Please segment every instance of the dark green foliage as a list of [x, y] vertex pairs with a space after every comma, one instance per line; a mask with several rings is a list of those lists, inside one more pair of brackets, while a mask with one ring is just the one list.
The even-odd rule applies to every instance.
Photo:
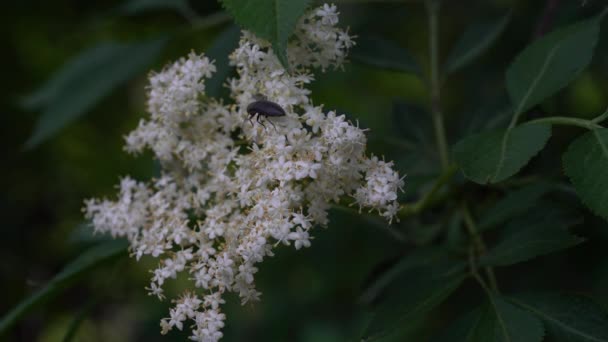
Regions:
[[511, 17], [511, 13], [507, 13], [501, 17], [487, 17], [471, 24], [469, 26], [455, 44], [445, 62], [444, 69], [446, 73], [452, 73], [467, 66], [473, 62], [476, 58], [480, 56], [498, 39], [507, 26]]
[[126, 241], [117, 240], [105, 243], [95, 246], [86, 251], [70, 263], [59, 273], [48, 282], [44, 287], [33, 294], [23, 301], [11, 311], [4, 315], [0, 321], [0, 335], [4, 334], [9, 328], [30, 311], [49, 300], [59, 295], [64, 291], [79, 277], [83, 276], [100, 265], [116, 258], [121, 255], [126, 255], [126, 251], [127, 245]]
[[357, 44], [351, 53], [351, 59], [356, 62], [378, 68], [382, 69], [415, 74], [419, 74], [422, 72], [420, 67], [414, 58], [408, 50], [391, 41], [386, 40], [380, 37], [362, 36], [357, 39]]
[[598, 37], [602, 14], [586, 21], [578, 23], [568, 27], [557, 30], [538, 40], [527, 47], [517, 56], [506, 72], [506, 83], [516, 114], [521, 113], [540, 103], [567, 85], [590, 63]]
[[534, 293], [530, 294], [519, 295], [509, 299], [509, 301], [523, 309], [534, 314], [544, 322], [547, 332], [555, 341], [562, 342], [599, 342], [608, 341], [608, 312], [588, 298], [571, 295], [565, 295], [550, 293]]
[[563, 157], [563, 164], [565, 172], [572, 182], [575, 187], [578, 194], [586, 205], [590, 208], [598, 215], [608, 219], [608, 173], [605, 171], [608, 170], [608, 129], [596, 129], [586, 133], [571, 143]]
[[230, 13], [238, 24], [244, 29], [251, 31], [260, 37], [265, 39], [271, 42], [274, 51], [278, 58], [285, 68], [289, 70], [288, 61], [286, 51], [288, 40], [292, 33], [298, 20], [308, 6], [310, 1], [308, 0], [258, 0], [254, 1], [248, 0], [221, 0], [222, 3]]
[[137, 75], [144, 72], [159, 55], [167, 41], [166, 37], [138, 43], [102, 43], [87, 50], [72, 59], [43, 86], [24, 100], [24, 105], [29, 108], [42, 110], [34, 131], [26, 143], [26, 148], [34, 147], [50, 137], [85, 113], [118, 86], [123, 84]]
[[481, 306], [457, 319], [440, 337], [434, 339], [432, 342], [538, 342], [543, 340], [544, 334], [543, 326], [540, 320], [532, 314], [521, 309], [514, 305], [509, 303], [508, 299], [496, 294], [491, 294], [488, 298]]
[[495, 227], [509, 219], [517, 216], [528, 211], [536, 204], [538, 200], [550, 190], [550, 186], [548, 184], [540, 183], [529, 185], [509, 193], [485, 212], [479, 220], [479, 230], [481, 231]]
[[444, 262], [442, 263], [430, 263], [424, 267], [414, 267], [401, 272], [381, 294], [377, 304], [374, 309], [374, 315], [366, 330], [364, 337], [366, 341], [376, 341], [396, 330], [407, 331], [416, 327], [422, 318], [454, 292], [460, 285], [464, 278], [462, 271], [464, 265], [452, 262]]
[[240, 30], [235, 26], [231, 26], [220, 33], [206, 52], [206, 54], [210, 59], [214, 60], [217, 71], [213, 74], [212, 78], [206, 81], [206, 93], [211, 97], [219, 97], [222, 89], [233, 68], [229, 66], [228, 56], [238, 45], [238, 41], [240, 37]]
[[[589, 120], [587, 107], [608, 106], [606, 90], [608, 45], [600, 27], [604, 13], [602, 1], [386, 1], [338, 1], [341, 28], [348, 26], [356, 44], [343, 71], [316, 73], [312, 93], [313, 103], [343, 115], [369, 129], [367, 151], [393, 161], [406, 181], [399, 221], [389, 225], [373, 213], [359, 214], [349, 199], [331, 211], [329, 230], [314, 228], [312, 248], [296, 251], [282, 247], [260, 267], [256, 286], [263, 294], [261, 302], [242, 307], [235, 297], [223, 305], [227, 318], [223, 341], [316, 341], [554, 342], [608, 342], [608, 315], [605, 309], [608, 254], [608, 133], [605, 114]], [[6, 55], [16, 60], [5, 63], [3, 141], [6, 151], [0, 206], [7, 232], [0, 247], [2, 289], [0, 339], [14, 341], [105, 341], [120, 335], [127, 341], [187, 341], [186, 331], [159, 336], [158, 319], [168, 316], [169, 303], [145, 296], [150, 259], [128, 260], [129, 272], [116, 273], [103, 266], [128, 253], [124, 242], [90, 234], [89, 225], [76, 235], [73, 228], [81, 219], [82, 198], [114, 193], [117, 175], [132, 174], [133, 159], [117, 152], [124, 135], [137, 124], [145, 110], [145, 73], [192, 50], [214, 59], [218, 70], [206, 83], [206, 94], [229, 102], [225, 82], [236, 70], [227, 62], [242, 33], [237, 25], [269, 41], [280, 62], [289, 70], [286, 48], [295, 26], [306, 9], [323, 3], [306, 0], [241, 0], [201, 1], [134, 0], [111, 4], [88, 2], [77, 6], [61, 1], [43, 6], [48, 18], [27, 6], [8, 8]], [[442, 133], [452, 153], [444, 166], [439, 159]], [[166, 289], [172, 295], [183, 291], [185, 279], [178, 279]], [[144, 164], [138, 180], [159, 172]], [[438, 127], [437, 114], [443, 118], [444, 132]], [[529, 291], [560, 291], [568, 295]], [[21, 108], [37, 113], [31, 118]], [[69, 263], [70, 256], [86, 251]], [[438, 22], [432, 31], [431, 16]], [[83, 114], [100, 111], [104, 116]]]
[[513, 220], [504, 228], [503, 237], [498, 244], [481, 257], [479, 261], [482, 266], [505, 266], [529, 260], [538, 256], [550, 253], [575, 246], [584, 240], [575, 236], [568, 232], [564, 223], [564, 219], [556, 215], [538, 215], [538, 213], [533, 213]]
[[121, 6], [120, 10], [126, 14], [132, 15], [133, 14], [137, 14], [148, 11], [157, 10], [171, 9], [177, 12], [187, 15], [192, 11], [187, 0], [131, 0], [126, 2]]
[[551, 135], [551, 126], [542, 124], [516, 126], [512, 129], [503, 129], [476, 134], [463, 139], [454, 146], [454, 157], [465, 176], [476, 183], [483, 184], [500, 182], [514, 175], [534, 157], [545, 145]]

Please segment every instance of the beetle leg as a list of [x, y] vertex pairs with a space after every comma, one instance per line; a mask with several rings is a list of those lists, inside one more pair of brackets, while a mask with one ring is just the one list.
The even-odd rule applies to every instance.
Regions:
[[261, 120], [261, 115], [258, 114], [257, 121], [259, 123], [263, 126], [266, 131], [267, 128]]
[[275, 130], [275, 132], [279, 132], [278, 131], [274, 123], [269, 119], [266, 120], [272, 125]]
[[252, 119], [253, 118], [255, 114], [253, 115], [250, 114], [248, 118], [252, 126], [254, 125]]

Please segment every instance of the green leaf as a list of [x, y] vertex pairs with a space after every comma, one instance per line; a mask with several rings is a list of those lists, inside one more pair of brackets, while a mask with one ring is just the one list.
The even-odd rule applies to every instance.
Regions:
[[579, 296], [553, 294], [551, 293], [537, 293], [535, 294], [523, 294], [510, 299], [512, 303], [538, 316], [545, 324], [548, 334], [552, 337], [554, 341], [563, 342], [608, 342], [608, 312], [588, 298]]
[[481, 231], [500, 225], [509, 219], [515, 217], [528, 211], [545, 194], [552, 188], [549, 185], [544, 183], [537, 183], [520, 188], [515, 191], [509, 193], [490, 208], [484, 212], [479, 221], [478, 228]]
[[506, 81], [508, 91], [515, 109], [516, 115], [525, 111], [538, 104], [564, 87], [575, 78], [591, 61], [594, 49], [598, 39], [602, 15], [595, 17], [555, 31], [539, 39], [524, 49], [515, 59], [506, 72]]
[[84, 307], [77, 313], [72, 321], [69, 326], [63, 339], [63, 342], [72, 342], [76, 336], [80, 327], [84, 321], [90, 314], [93, 309], [97, 306], [98, 302], [95, 297], [92, 297]]
[[584, 241], [584, 239], [570, 234], [564, 225], [562, 218], [558, 215], [552, 215], [549, 213], [532, 213], [519, 219], [513, 221], [504, 229], [504, 237], [499, 243], [480, 258], [479, 263], [484, 266], [505, 266], [529, 260], [538, 256], [569, 248], [578, 244]]
[[415, 327], [421, 318], [451, 295], [460, 285], [466, 276], [463, 274], [464, 264], [451, 262], [433, 267], [420, 267], [403, 272], [387, 289], [383, 294], [384, 298], [379, 304], [365, 334], [366, 341], [376, 341], [398, 330], [402, 332]]
[[413, 250], [405, 256], [401, 258], [392, 266], [385, 271], [379, 274], [374, 276], [375, 279], [367, 285], [360, 297], [359, 301], [366, 304], [370, 304], [377, 299], [379, 294], [386, 290], [387, 286], [403, 273], [409, 270], [418, 268], [425, 265], [433, 264], [437, 262], [446, 260], [448, 254], [444, 249], [431, 247], [421, 247]]
[[269, 41], [272, 45], [274, 51], [280, 61], [287, 71], [289, 69], [288, 61], [286, 52], [288, 40], [292, 33], [298, 20], [309, 5], [310, 0], [221, 0], [225, 8], [242, 28], [251, 31], [258, 36]]
[[497, 39], [506, 28], [511, 16], [510, 12], [500, 17], [486, 17], [479, 21], [472, 23], [465, 31], [459, 39], [450, 53], [445, 63], [444, 69], [446, 73], [451, 73], [467, 66], [484, 53]]
[[398, 45], [394, 42], [380, 37], [363, 36], [357, 39], [357, 44], [353, 49], [350, 54], [351, 59], [356, 62], [382, 69], [420, 75], [422, 70], [408, 50]]
[[516, 173], [524, 166], [544, 147], [551, 134], [551, 126], [546, 124], [526, 124], [510, 129], [501, 129], [488, 132], [484, 132], [467, 137], [457, 143], [453, 148], [454, 157], [465, 177], [479, 184], [494, 183], [507, 179]]
[[608, 170], [608, 129], [598, 129], [586, 133], [574, 141], [563, 155], [563, 165], [565, 173], [570, 179], [583, 203], [598, 215], [608, 219], [608, 175], [606, 171]]
[[464, 315], [448, 327], [445, 332], [437, 338], [433, 339], [433, 342], [539, 342], [543, 340], [544, 334], [544, 330], [541, 321], [531, 314], [511, 304], [504, 298], [498, 295], [492, 294], [482, 306]]
[[509, 98], [506, 92], [494, 96], [489, 99], [484, 99], [471, 105], [473, 108], [466, 110], [460, 115], [459, 122], [460, 127], [459, 132], [460, 136], [467, 136], [476, 133], [507, 127], [512, 116], [512, 110]]
[[211, 59], [215, 61], [216, 70], [211, 79], [207, 80], [205, 86], [205, 91], [208, 96], [213, 97], [219, 97], [223, 86], [233, 69], [234, 68], [229, 65], [228, 56], [238, 45], [241, 32], [238, 27], [230, 25], [230, 27], [221, 32], [205, 52], [206, 55]]
[[71, 60], [40, 89], [25, 99], [24, 105], [30, 108], [42, 108], [42, 113], [36, 124], [34, 131], [27, 142], [26, 147], [31, 148], [36, 146], [50, 137], [88, 111], [98, 102], [106, 96], [114, 89], [146, 70], [161, 52], [167, 41], [166, 37], [137, 43], [103, 43], [85, 51]]
[[446, 329], [439, 334], [434, 337], [431, 341], [434, 342], [451, 342], [472, 341], [468, 339], [471, 332], [478, 323], [479, 319], [480, 321], [481, 308], [479, 307], [462, 315], [450, 324], [448, 325]]
[[466, 252], [468, 243], [466, 234], [463, 230], [462, 223], [463, 220], [462, 213], [456, 210], [450, 219], [445, 228], [446, 233], [445, 236], [445, 245], [450, 251], [459, 252]]
[[187, 17], [189, 17], [193, 11], [189, 4], [188, 0], [131, 0], [126, 2], [120, 7], [120, 11], [125, 14], [130, 15], [136, 14], [147, 11], [156, 10], [170, 9], [182, 14]]
[[0, 321], [0, 336], [4, 333], [20, 319], [37, 306], [57, 296], [65, 290], [79, 277], [101, 265], [114, 259], [121, 255], [126, 255], [127, 245], [125, 241], [117, 240], [94, 246], [86, 251], [69, 264], [59, 273], [45, 286], [27, 298], [5, 315]]

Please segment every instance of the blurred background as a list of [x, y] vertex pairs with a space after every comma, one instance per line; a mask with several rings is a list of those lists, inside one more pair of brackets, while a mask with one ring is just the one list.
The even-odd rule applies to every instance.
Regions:
[[[159, 172], [149, 153], [135, 158], [122, 151], [123, 138], [145, 114], [146, 74], [192, 51], [209, 53], [216, 61], [219, 71], [208, 87], [214, 96], [228, 96], [221, 83], [234, 72], [227, 66], [227, 55], [238, 41], [238, 30], [216, 2], [188, 0], [64, 1], [23, 1], [4, 3], [1, 23], [3, 35], [0, 143], [4, 151], [1, 172], [0, 212], [4, 234], [0, 240], [0, 312], [1, 316], [43, 286], [84, 250], [108, 238], [92, 235], [81, 213], [84, 198], [113, 196], [120, 176], [148, 179]], [[440, 228], [448, 224], [431, 213], [389, 227], [372, 219], [364, 219], [348, 211], [334, 209], [329, 229], [316, 228], [312, 247], [297, 252], [292, 248], [278, 248], [276, 256], [261, 264], [256, 286], [263, 293], [261, 302], [241, 307], [235, 297], [226, 306], [227, 324], [223, 341], [347, 341], [358, 333], [362, 311], [357, 301], [367, 282], [394, 259], [420, 245], [443, 244]], [[314, 102], [346, 114], [369, 131], [369, 151], [395, 161], [401, 174], [408, 174], [403, 201], [413, 201], [433, 176], [438, 163], [427, 109], [428, 95], [424, 81], [411, 70], [415, 65], [425, 74], [428, 65], [426, 12], [418, 1], [338, 1], [341, 21], [362, 43], [344, 69], [320, 74], [312, 86]], [[576, 1], [444, 1], [440, 19], [440, 56], [444, 60], [456, 40], [471, 23], [481, 20], [497, 20], [512, 10], [511, 20], [501, 37], [478, 62], [446, 78], [441, 95], [452, 144], [465, 133], [503, 124], [505, 117], [504, 71], [517, 52], [534, 39], [549, 3], [559, 3], [546, 24], [550, 28], [569, 24], [598, 12], [607, 3], [598, 0]], [[145, 295], [153, 260], [136, 261], [122, 256], [93, 270], [25, 316], [1, 338], [10, 341], [62, 341], [67, 336], [76, 341], [185, 341], [188, 335], [175, 331], [161, 337], [159, 319], [168, 316], [169, 303]], [[606, 223], [583, 211], [584, 223], [577, 229], [590, 240], [584, 246], [506, 269], [497, 275], [504, 289], [521, 287], [560, 288], [594, 295], [608, 305], [608, 259], [602, 249], [608, 239]], [[592, 65], [570, 87], [529, 115], [565, 115], [592, 117], [602, 112], [608, 104], [608, 41], [604, 29]], [[450, 318], [461, 314], [461, 303], [480, 302], [472, 282], [436, 311], [411, 340], [426, 340]], [[528, 168], [542, 169], [557, 180], [563, 180], [559, 159], [566, 143], [578, 132], [571, 128], [557, 128], [548, 148]], [[383, 43], [403, 53], [404, 59], [380, 68], [369, 65], [369, 54], [377, 53]], [[461, 181], [469, 196], [492, 197], [479, 187]], [[546, 272], [540, 277], [519, 278], [520, 272], [541, 268]], [[185, 281], [175, 281], [169, 287], [175, 294], [188, 285]]]

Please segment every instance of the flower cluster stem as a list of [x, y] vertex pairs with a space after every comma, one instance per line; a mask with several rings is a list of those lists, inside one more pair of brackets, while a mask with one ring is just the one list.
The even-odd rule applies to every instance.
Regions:
[[440, 97], [440, 91], [441, 85], [439, 71], [439, 45], [438, 41], [439, 37], [439, 25], [438, 20], [440, 5], [439, 1], [435, 0], [425, 0], [428, 15], [429, 35], [430, 74], [430, 109], [436, 137], [440, 161], [444, 171], [449, 167], [449, 161], [447, 143], [444, 121], [441, 110]]
[[448, 182], [449, 182], [458, 169], [456, 165], [453, 164], [448, 166], [444, 172], [437, 178], [430, 191], [425, 194], [421, 199], [411, 204], [406, 204], [402, 205], [398, 213], [399, 219], [414, 215], [422, 211], [434, 203], [436, 193]]
[[[488, 250], [481, 236], [478, 232], [475, 222], [466, 203], [463, 203], [462, 208], [463, 216], [466, 228], [472, 240], [474, 249], [475, 249], [478, 255], [483, 254]], [[490, 287], [494, 292], [498, 292], [498, 286], [494, 272], [492, 267], [486, 266], [484, 270], [489, 281]], [[477, 274], [477, 267], [476, 262], [470, 262], [472, 270], [473, 275]]]
[[602, 114], [591, 120], [591, 122], [595, 123], [599, 123], [607, 119], [608, 117], [608, 107]]
[[[553, 117], [548, 117], [527, 121], [526, 124], [543, 124], [564, 125], [575, 126], [591, 130], [600, 128], [604, 127], [597, 122], [602, 121], [604, 114], [603, 114], [594, 120], [590, 120], [572, 117], [561, 117], [557, 116]], [[596, 121], [599, 117], [601, 120]]]

